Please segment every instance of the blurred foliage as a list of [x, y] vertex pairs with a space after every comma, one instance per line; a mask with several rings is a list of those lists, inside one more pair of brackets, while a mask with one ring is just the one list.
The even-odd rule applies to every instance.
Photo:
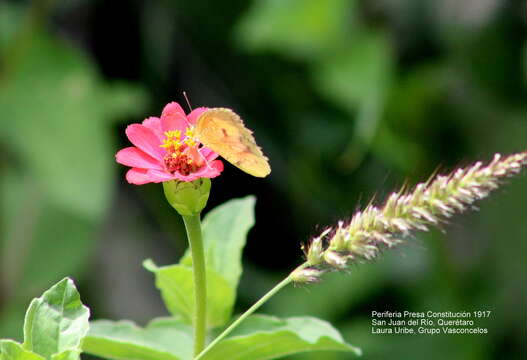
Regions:
[[375, 132], [383, 107], [385, 94], [390, 85], [391, 67], [393, 60], [388, 39], [382, 31], [366, 28], [361, 22], [357, 12], [357, 1], [337, 0], [322, 1], [314, 0], [276, 1], [258, 1], [243, 18], [237, 31], [243, 47], [251, 51], [270, 50], [306, 63], [310, 68], [309, 73], [315, 84], [315, 88], [325, 98], [353, 116], [357, 113], [348, 147], [341, 156], [346, 167], [353, 167], [360, 162]]
[[[37, 12], [46, 10], [35, 5], [25, 17], [21, 13], [19, 22], [6, 23], [8, 38], [3, 41], [0, 91], [2, 163], [1, 173], [2, 209], [1, 275], [3, 308], [0, 328], [11, 336], [16, 335], [2, 328], [12, 317], [18, 322], [23, 314], [22, 300], [40, 291], [55, 279], [68, 275], [78, 275], [85, 267], [87, 257], [92, 251], [95, 237], [107, 211], [114, 177], [112, 135], [109, 130], [109, 120], [139, 112], [144, 102], [144, 95], [139, 89], [122, 84], [108, 84], [100, 78], [92, 61], [80, 51], [51, 35], [41, 27]], [[16, 17], [15, 5], [2, 3], [3, 16], [9, 18], [10, 11]]]
[[[122, 125], [159, 113], [167, 101], [184, 102], [180, 92], [186, 89], [193, 106], [230, 106], [240, 113], [269, 157], [274, 171], [268, 181], [250, 179], [229, 166], [213, 183], [209, 208], [234, 197], [256, 193], [256, 225], [249, 235], [237, 309], [245, 308], [300, 261], [299, 245], [325, 225], [347, 216], [374, 196], [378, 199], [405, 181], [411, 184], [440, 169], [526, 148], [527, 2], [523, 0], [425, 0], [266, 0], [218, 2], [164, 0], [126, 3], [80, 0], [71, 2], [9, 1], [0, 2], [0, 180], [1, 184], [0, 291], [0, 337], [14, 336], [21, 323], [22, 304], [65, 275], [82, 276], [81, 291], [97, 314], [112, 318], [136, 316], [138, 322], [163, 313], [149, 277], [140, 267], [141, 260], [151, 256], [158, 264], [172, 263], [184, 253], [183, 231], [157, 186], [130, 187], [116, 171], [112, 154], [127, 144]], [[527, 303], [524, 277], [527, 260], [525, 209], [527, 183], [524, 176], [481, 205], [482, 210], [448, 226], [446, 235], [436, 232], [409, 241], [410, 245], [386, 254], [383, 259], [351, 269], [350, 276], [330, 275], [320, 284], [306, 288], [287, 288], [263, 309], [281, 316], [315, 315], [337, 324], [348, 341], [362, 347], [368, 359], [394, 358], [517, 359], [527, 355], [527, 311], [520, 305]], [[371, 310], [406, 310], [420, 311], [493, 310], [487, 336], [380, 336], [369, 333]], [[343, 359], [342, 354], [326, 354], [323, 359]], [[129, 304], [116, 304], [116, 298], [129, 298]]]

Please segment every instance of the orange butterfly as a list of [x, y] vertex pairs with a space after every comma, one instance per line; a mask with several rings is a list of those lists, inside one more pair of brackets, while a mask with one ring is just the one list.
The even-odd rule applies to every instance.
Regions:
[[200, 142], [218, 154], [231, 163], [245, 172], [256, 177], [264, 177], [270, 174], [271, 170], [268, 159], [257, 145], [253, 136], [252, 131], [246, 128], [242, 120], [236, 113], [229, 109], [225, 108], [211, 108], [206, 111], [198, 118], [195, 129], [195, 135]]

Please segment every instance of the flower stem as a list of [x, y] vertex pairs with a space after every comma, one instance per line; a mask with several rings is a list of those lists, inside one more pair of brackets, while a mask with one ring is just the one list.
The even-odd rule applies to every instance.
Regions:
[[200, 215], [182, 216], [184, 221], [192, 257], [194, 282], [195, 304], [193, 324], [194, 322], [194, 354], [197, 355], [204, 349], [205, 345], [206, 334], [207, 326], [206, 322], [207, 318], [207, 306], [206, 271], [204, 250], [202, 237]]
[[193, 360], [199, 360], [216, 345], [232, 332], [236, 327], [259, 308], [268, 300], [277, 293], [283, 288], [290, 284], [293, 280], [293, 275], [297, 272], [308, 266], [308, 264], [304, 263], [297, 268], [292, 272], [284, 279], [270, 290], [247, 310], [219, 335], [201, 352]]

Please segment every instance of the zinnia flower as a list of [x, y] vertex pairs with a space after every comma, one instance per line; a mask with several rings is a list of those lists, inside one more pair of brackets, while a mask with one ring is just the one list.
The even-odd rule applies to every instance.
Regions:
[[132, 124], [127, 127], [126, 134], [128, 138], [134, 146], [122, 149], [116, 155], [116, 161], [121, 164], [132, 167], [126, 174], [126, 178], [129, 183], [139, 185], [149, 183], [156, 183], [177, 180], [188, 182], [201, 178], [212, 178], [218, 176], [223, 169], [223, 163], [219, 160], [215, 160], [219, 155], [207, 147], [202, 146], [194, 136], [194, 125], [199, 117], [207, 108], [203, 107], [197, 108], [187, 115], [178, 103], [172, 102], [165, 106], [160, 118], [152, 117], [145, 119], [142, 124]]

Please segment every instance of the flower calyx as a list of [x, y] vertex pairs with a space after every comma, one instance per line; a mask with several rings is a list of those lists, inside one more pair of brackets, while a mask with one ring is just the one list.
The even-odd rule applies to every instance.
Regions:
[[173, 208], [182, 216], [191, 216], [200, 214], [203, 209], [206, 205], [208, 200], [211, 186], [211, 180], [208, 178], [202, 178], [188, 182], [175, 180], [163, 182], [163, 187], [166, 199]]

